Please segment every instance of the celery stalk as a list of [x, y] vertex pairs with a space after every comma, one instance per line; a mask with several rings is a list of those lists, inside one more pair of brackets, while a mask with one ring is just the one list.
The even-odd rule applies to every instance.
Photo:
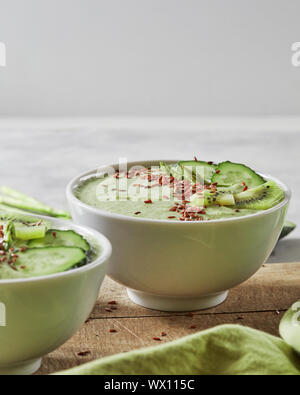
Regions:
[[4, 195], [0, 197], [0, 203], [8, 206], [27, 211], [33, 212], [33, 213], [45, 215], [53, 217], [58, 217], [66, 219], [72, 219], [69, 213], [64, 211], [56, 210], [44, 204], [36, 199], [26, 195], [7, 186], [2, 186], [1, 190]]

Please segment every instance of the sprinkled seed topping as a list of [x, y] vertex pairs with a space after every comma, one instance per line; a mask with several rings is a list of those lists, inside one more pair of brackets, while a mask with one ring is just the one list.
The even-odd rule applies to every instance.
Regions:
[[[115, 191], [123, 191], [119, 187], [122, 181], [128, 182], [126, 190], [133, 192], [125, 196], [117, 196], [117, 200], [130, 200], [130, 203], [120, 205], [107, 204], [106, 210], [134, 217], [156, 219], [166, 219], [183, 222], [196, 221], [207, 221], [222, 218], [229, 218], [239, 212], [243, 215], [247, 214], [244, 203], [239, 204], [235, 198], [240, 191], [246, 191], [252, 187], [250, 176], [245, 173], [243, 182], [237, 175], [228, 177], [224, 184], [222, 178], [226, 178], [230, 171], [221, 166], [217, 168], [213, 161], [201, 162], [195, 155], [192, 161], [184, 161], [175, 163], [167, 162], [162, 162], [160, 166], [155, 166], [139, 169], [135, 166], [127, 172], [117, 172], [114, 177], [120, 179], [120, 182], [108, 177], [108, 183], [103, 183], [110, 191], [112, 186], [116, 185]], [[219, 183], [214, 181], [219, 178], [214, 176], [221, 173]], [[154, 207], [144, 207], [153, 203]], [[229, 187], [240, 185], [237, 189]], [[231, 179], [236, 181], [229, 185]], [[123, 178], [130, 178], [130, 182]], [[203, 167], [205, 172], [201, 174]]]

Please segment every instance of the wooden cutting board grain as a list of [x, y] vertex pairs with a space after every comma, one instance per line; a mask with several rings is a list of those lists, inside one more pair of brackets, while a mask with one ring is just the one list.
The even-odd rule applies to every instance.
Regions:
[[[213, 309], [198, 311], [191, 314], [162, 312], [146, 309], [136, 305], [128, 299], [126, 289], [110, 279], [106, 278], [101, 289], [100, 297], [89, 319], [73, 337], [64, 345], [44, 358], [39, 374], [47, 374], [73, 367], [92, 360], [114, 354], [163, 343], [221, 324], [230, 323], [244, 325], [267, 332], [273, 335], [278, 335], [278, 328], [280, 320], [285, 311], [296, 301], [300, 299], [300, 263], [277, 264], [264, 265], [251, 279], [230, 291], [228, 298], [223, 304]], [[161, 341], [153, 340], [153, 337], [160, 337]], [[115, 305], [107, 304], [112, 301], [117, 301]], [[167, 336], [160, 336], [161, 332], [165, 332]]]

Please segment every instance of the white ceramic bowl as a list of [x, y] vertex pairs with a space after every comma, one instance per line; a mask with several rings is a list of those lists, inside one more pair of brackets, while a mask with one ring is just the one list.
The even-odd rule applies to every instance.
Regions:
[[[74, 191], [80, 182], [90, 176], [97, 173], [95, 169], [72, 179], [67, 188], [67, 198], [74, 221], [80, 224], [89, 226], [100, 231], [112, 241], [113, 251], [108, 273], [111, 278], [127, 287], [129, 296], [135, 303], [149, 308], [167, 311], [182, 311], [202, 309], [214, 306], [225, 300], [229, 289], [249, 279], [267, 259], [275, 246], [282, 229], [291, 194], [288, 188], [273, 177], [263, 176], [267, 179], [274, 179], [285, 191], [285, 199], [275, 207], [252, 215], [227, 219], [198, 222], [186, 222], [137, 218], [112, 213], [89, 206], [76, 198]], [[139, 165], [148, 166], [159, 166], [159, 161], [129, 162], [128, 167]], [[167, 161], [172, 164], [177, 161]], [[118, 164], [111, 167], [118, 168]]]
[[89, 316], [98, 297], [99, 290], [107, 270], [108, 263], [111, 253], [111, 244], [105, 237], [94, 230], [76, 225], [70, 222], [54, 219], [50, 219], [55, 229], [72, 229], [85, 237], [96, 246], [100, 246], [101, 251], [98, 257], [91, 263], [73, 270], [48, 276], [13, 280], [0, 280], [0, 374], [30, 374], [36, 371], [40, 366], [42, 357], [51, 352], [68, 340], [79, 328]]

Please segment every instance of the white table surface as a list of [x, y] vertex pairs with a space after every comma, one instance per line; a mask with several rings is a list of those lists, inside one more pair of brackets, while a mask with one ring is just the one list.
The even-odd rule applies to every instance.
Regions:
[[[300, 225], [300, 118], [212, 119], [145, 119], [141, 118], [87, 119], [0, 119], [0, 151], [1, 185], [7, 185], [20, 190], [58, 208], [66, 208], [65, 189], [67, 182], [77, 174], [104, 164], [116, 163], [119, 157], [126, 157], [128, 161], [149, 159], [174, 158], [189, 159], [196, 155], [198, 159], [219, 161], [230, 160], [245, 163], [263, 173], [275, 176], [291, 187], [293, 195], [288, 218]], [[288, 262], [300, 260], [300, 226], [286, 240], [281, 241], [269, 262]]]

